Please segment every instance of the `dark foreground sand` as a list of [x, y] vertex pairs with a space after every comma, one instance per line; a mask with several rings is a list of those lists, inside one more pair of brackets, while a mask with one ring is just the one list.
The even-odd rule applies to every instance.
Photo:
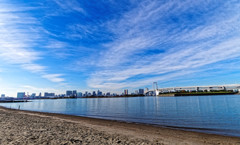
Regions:
[[13, 110], [7, 109], [0, 107], [0, 144], [20, 144], [18, 145], [27, 144], [104, 144], [161, 144], [187, 144], [191, 145], [196, 144], [240, 144], [240, 138], [230, 137], [185, 131], [164, 128], [138, 124], [127, 123], [112, 121], [72, 116], [56, 114]]

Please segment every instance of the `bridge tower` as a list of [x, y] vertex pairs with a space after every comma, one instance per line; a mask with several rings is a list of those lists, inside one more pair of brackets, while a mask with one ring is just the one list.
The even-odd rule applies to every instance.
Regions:
[[158, 85], [157, 82], [153, 82], [153, 91], [155, 96], [159, 95]]
[[157, 82], [153, 82], [153, 89], [154, 91], [158, 90], [158, 86]]

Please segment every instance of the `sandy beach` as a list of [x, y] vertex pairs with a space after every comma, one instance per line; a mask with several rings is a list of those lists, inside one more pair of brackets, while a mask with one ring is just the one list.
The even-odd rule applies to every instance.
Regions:
[[240, 144], [240, 138], [215, 135], [178, 130], [147, 125], [121, 122], [105, 120], [74, 116], [49, 113], [34, 112], [30, 111], [13, 110], [0, 107], [0, 144], [67, 144], [137, 144], [164, 144], [168, 145], [177, 144], [187, 144], [191, 145], [196, 144], [233, 144], [231, 145]]

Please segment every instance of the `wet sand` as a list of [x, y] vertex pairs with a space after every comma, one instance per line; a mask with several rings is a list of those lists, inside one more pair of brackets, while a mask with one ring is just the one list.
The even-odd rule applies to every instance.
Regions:
[[240, 138], [223, 136], [179, 130], [172, 129], [147, 125], [121, 122], [98, 119], [58, 114], [27, 111], [13, 110], [0, 107], [0, 144], [54, 144], [103, 144], [152, 144], [187, 144], [191, 145], [196, 144], [240, 144]]

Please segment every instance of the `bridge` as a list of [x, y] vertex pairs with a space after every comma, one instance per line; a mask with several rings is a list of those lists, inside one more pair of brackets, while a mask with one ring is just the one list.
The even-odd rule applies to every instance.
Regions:
[[158, 89], [157, 84], [155, 81], [153, 84], [153, 90], [149, 90], [145, 91], [145, 94], [148, 95], [159, 95], [159, 93], [163, 93], [185, 91], [192, 92], [197, 91], [195, 92], [203, 91], [207, 91], [209, 92], [214, 90], [216, 91], [225, 90], [225, 91], [229, 90], [233, 90], [240, 91], [240, 84], [235, 84], [221, 85], [217, 85], [201, 86], [195, 86], [179, 87], [173, 87], [163, 88], [159, 88]]

